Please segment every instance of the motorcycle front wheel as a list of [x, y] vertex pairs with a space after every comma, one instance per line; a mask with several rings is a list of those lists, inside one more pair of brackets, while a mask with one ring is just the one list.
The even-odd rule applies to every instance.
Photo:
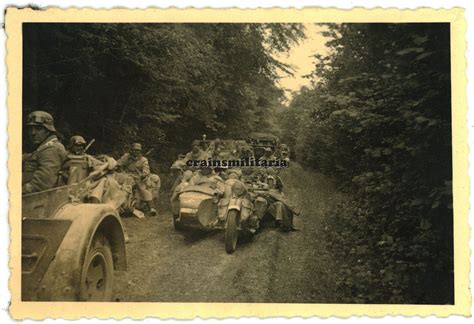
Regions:
[[238, 211], [236, 210], [230, 210], [228, 213], [227, 218], [225, 234], [225, 249], [228, 254], [232, 253], [236, 250], [238, 235], [237, 223], [238, 219]]

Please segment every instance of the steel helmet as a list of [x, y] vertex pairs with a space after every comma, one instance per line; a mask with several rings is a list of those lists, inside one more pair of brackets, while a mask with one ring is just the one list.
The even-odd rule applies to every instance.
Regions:
[[141, 152], [142, 148], [142, 145], [139, 143], [133, 143], [132, 146], [132, 150], [140, 150]]
[[35, 111], [31, 113], [30, 113], [27, 118], [27, 126], [42, 126], [52, 132], [56, 132], [52, 115], [46, 112], [42, 111]]
[[227, 172], [230, 177], [231, 174], [235, 174], [239, 179], [242, 175], [242, 171], [239, 169], [229, 169]]
[[85, 140], [82, 136], [77, 135], [70, 137], [69, 146], [71, 147], [75, 145], [86, 145], [86, 141]]

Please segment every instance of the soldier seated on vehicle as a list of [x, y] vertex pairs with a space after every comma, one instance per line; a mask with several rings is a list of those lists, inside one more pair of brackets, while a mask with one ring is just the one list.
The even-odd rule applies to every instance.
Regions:
[[183, 156], [180, 155], [177, 160], [173, 163], [170, 169], [170, 178], [175, 179], [172, 186], [172, 190], [171, 191], [173, 192], [177, 185], [181, 182], [184, 171], [185, 173], [186, 167], [186, 163]]
[[101, 164], [95, 166], [93, 171], [90, 172], [87, 180], [88, 186], [88, 192], [86, 196], [89, 203], [100, 203], [117, 202], [121, 199], [117, 197], [121, 195], [121, 192], [123, 188], [120, 183], [120, 177], [117, 177], [117, 173], [114, 172], [117, 166], [117, 162], [114, 158], [104, 155], [98, 156], [96, 160]]
[[131, 153], [125, 153], [117, 162], [118, 164], [124, 172], [130, 174], [134, 178], [135, 182], [135, 189], [140, 199], [145, 203], [148, 210], [151, 216], [156, 216], [157, 212], [154, 205], [152, 193], [148, 189], [146, 183], [147, 178], [150, 174], [150, 169], [148, 161], [146, 157], [142, 155], [142, 147], [140, 143], [133, 143], [132, 146]]
[[184, 161], [186, 162], [190, 160], [206, 160], [210, 157], [209, 154], [202, 150], [200, 145], [199, 141], [193, 141], [192, 146], [192, 150], [185, 155]]
[[240, 149], [239, 154], [238, 152], [240, 158], [255, 158], [254, 154], [253, 149], [250, 145], [246, 144], [240, 147]]
[[239, 180], [242, 176], [242, 171], [239, 169], [233, 168], [231, 169], [227, 169], [226, 172], [227, 176], [226, 183], [228, 179], [229, 180], [233, 180], [229, 182], [235, 182], [235, 180]]
[[65, 148], [57, 138], [52, 116], [48, 113], [43, 111], [34, 111], [28, 115], [26, 124], [27, 144], [34, 148], [33, 152], [22, 155], [22, 194], [28, 194], [53, 188], [58, 185], [60, 170], [67, 156]]
[[173, 205], [174, 201], [176, 204], [178, 200], [178, 197], [181, 191], [188, 186], [193, 185], [192, 179], [194, 175], [194, 174], [191, 170], [187, 170], [183, 172], [182, 177], [180, 183], [177, 184], [172, 191], [171, 198], [170, 200]]
[[191, 179], [192, 184], [197, 186], [201, 185], [205, 185], [215, 189], [217, 194], [221, 195], [224, 193], [225, 187], [223, 179], [219, 176], [213, 172], [212, 168], [204, 167]]
[[270, 189], [275, 189], [282, 193], [283, 189], [283, 183], [281, 178], [278, 174], [278, 169], [270, 168], [266, 168], [268, 169], [265, 169], [264, 179], [263, 181], [268, 184]]
[[224, 150], [224, 145], [221, 140], [217, 138], [218, 139], [215, 139], [209, 147], [208, 151], [207, 151], [211, 158], [218, 159], [222, 150]]
[[269, 147], [265, 147], [264, 152], [264, 153], [260, 159], [263, 160], [276, 160], [276, 158], [274, 154], [272, 153], [272, 149]]
[[71, 137], [69, 142], [67, 159], [64, 163], [62, 168], [63, 170], [61, 173], [62, 182], [69, 184], [77, 183], [87, 177], [89, 173], [104, 163], [90, 155], [85, 153], [86, 141], [82, 136], [76, 135]]

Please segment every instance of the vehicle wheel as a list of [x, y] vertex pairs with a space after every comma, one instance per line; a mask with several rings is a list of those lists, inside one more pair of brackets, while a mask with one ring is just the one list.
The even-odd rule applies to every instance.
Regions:
[[184, 228], [182, 224], [178, 221], [178, 215], [173, 215], [173, 225], [175, 229], [175, 230], [180, 231], [182, 231]]
[[105, 236], [100, 232], [95, 234], [92, 244], [87, 253], [83, 267], [81, 279], [81, 288], [80, 295], [82, 301], [112, 301], [113, 279], [113, 262], [110, 244]]
[[236, 249], [238, 236], [237, 223], [238, 211], [236, 210], [230, 210], [228, 213], [225, 234], [225, 249], [227, 253], [233, 253]]

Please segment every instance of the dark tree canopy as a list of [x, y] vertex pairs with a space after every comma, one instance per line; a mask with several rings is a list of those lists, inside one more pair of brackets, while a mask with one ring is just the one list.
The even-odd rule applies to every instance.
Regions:
[[289, 67], [276, 60], [272, 54], [286, 51], [303, 37], [303, 26], [296, 24], [24, 24], [24, 69], [23, 98], [25, 115], [32, 110], [45, 110], [53, 114], [59, 129], [66, 138], [76, 133], [97, 140], [92, 151], [105, 153], [120, 152], [126, 144], [136, 141], [142, 142], [148, 148], [155, 148], [155, 158], [168, 161], [176, 157], [175, 153], [187, 150], [192, 140], [206, 134], [210, 137], [240, 137], [252, 130], [268, 127], [272, 107], [281, 103], [283, 92], [275, 84], [279, 70], [291, 73]]

